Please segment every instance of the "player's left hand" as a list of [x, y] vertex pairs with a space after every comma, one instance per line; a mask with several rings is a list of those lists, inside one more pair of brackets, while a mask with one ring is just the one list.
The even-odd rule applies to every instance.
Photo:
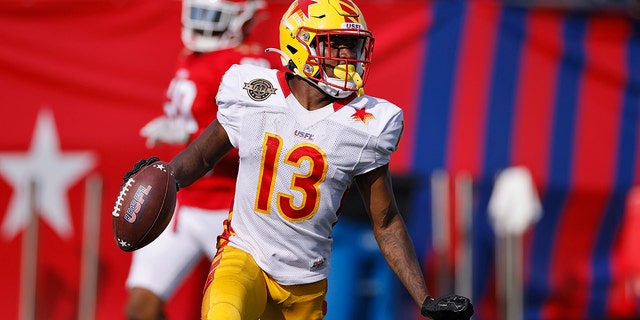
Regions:
[[434, 320], [468, 320], [474, 314], [473, 306], [470, 300], [465, 297], [457, 295], [451, 295], [435, 298], [428, 296], [423, 303], [421, 309], [421, 314]]

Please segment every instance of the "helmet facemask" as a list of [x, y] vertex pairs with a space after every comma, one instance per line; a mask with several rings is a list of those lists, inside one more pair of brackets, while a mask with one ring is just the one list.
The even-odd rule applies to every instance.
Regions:
[[[329, 95], [339, 98], [344, 98], [355, 92], [360, 96], [364, 94], [364, 88], [371, 62], [371, 55], [373, 47], [373, 38], [370, 32], [358, 29], [314, 30], [301, 27], [296, 38], [307, 47], [309, 54], [306, 62], [301, 72], [317, 86]], [[313, 35], [313, 39], [309, 40]]]

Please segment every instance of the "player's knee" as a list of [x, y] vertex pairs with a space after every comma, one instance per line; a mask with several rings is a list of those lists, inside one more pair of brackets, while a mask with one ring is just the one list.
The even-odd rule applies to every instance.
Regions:
[[225, 302], [219, 302], [214, 304], [207, 308], [203, 308], [202, 313], [202, 320], [211, 320], [213, 319], [218, 320], [241, 320], [241, 313], [235, 305], [231, 303]]
[[161, 310], [153, 309], [144, 306], [134, 305], [127, 305], [126, 314], [127, 320], [165, 320], [166, 318]]
[[130, 292], [128, 301], [126, 307], [126, 316], [128, 320], [164, 320], [165, 317], [162, 311], [162, 300], [152, 292], [148, 290], [140, 288], [133, 288]]

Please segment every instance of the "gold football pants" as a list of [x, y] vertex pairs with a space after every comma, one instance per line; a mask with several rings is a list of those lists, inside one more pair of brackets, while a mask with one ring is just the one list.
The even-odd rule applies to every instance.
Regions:
[[247, 253], [235, 247], [224, 245], [219, 248], [217, 253], [213, 260], [205, 289], [202, 307], [202, 319], [213, 320], [323, 320], [326, 311], [325, 297], [327, 288], [327, 279], [309, 284], [284, 286], [279, 284], [260, 269], [251, 256]]

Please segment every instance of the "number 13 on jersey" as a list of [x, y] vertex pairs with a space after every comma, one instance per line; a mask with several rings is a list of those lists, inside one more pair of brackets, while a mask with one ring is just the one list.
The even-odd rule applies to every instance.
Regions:
[[325, 180], [328, 166], [326, 155], [318, 146], [307, 143], [297, 144], [287, 151], [282, 163], [278, 162], [282, 153], [282, 137], [267, 132], [264, 139], [260, 175], [258, 181], [255, 211], [269, 215], [269, 210], [273, 196], [275, 182], [279, 166], [294, 166], [300, 168], [304, 161], [308, 162], [308, 172], [293, 173], [290, 184], [290, 189], [299, 191], [302, 195], [302, 200], [300, 206], [294, 205], [294, 195], [282, 192], [276, 194], [277, 208], [282, 217], [292, 222], [306, 220], [312, 217], [317, 211], [320, 201], [320, 192], [319, 185]]

